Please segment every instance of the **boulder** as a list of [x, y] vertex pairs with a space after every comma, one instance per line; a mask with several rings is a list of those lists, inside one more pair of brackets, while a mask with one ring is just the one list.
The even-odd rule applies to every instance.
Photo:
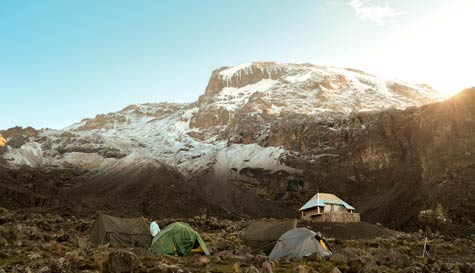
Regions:
[[294, 272], [297, 273], [309, 273], [314, 272], [313, 270], [306, 265], [299, 265], [295, 268]]
[[252, 257], [252, 261], [255, 266], [260, 267], [262, 266], [264, 262], [268, 261], [268, 257], [264, 254], [257, 254], [259, 255], [255, 255]]
[[207, 256], [200, 256], [196, 261], [196, 265], [199, 267], [206, 267], [210, 262], [210, 258]]
[[44, 266], [39, 269], [39, 273], [47, 273], [51, 272], [51, 271], [50, 267], [46, 266]]
[[165, 272], [170, 273], [184, 273], [185, 271], [177, 265], [172, 265], [167, 267], [167, 271]]
[[72, 272], [71, 265], [71, 263], [63, 257], [56, 260], [52, 261], [50, 265], [51, 271], [51, 273], [68, 273]]
[[338, 253], [334, 253], [336, 254], [331, 255], [329, 259], [333, 264], [340, 265], [347, 264], [349, 260], [348, 259], [345, 255]]
[[123, 273], [134, 272], [140, 267], [140, 262], [137, 256], [131, 252], [124, 250], [118, 250], [110, 251], [108, 258], [103, 265], [103, 272], [108, 273]]
[[329, 273], [341, 273], [341, 272], [337, 267], [333, 267], [330, 271]]
[[260, 272], [256, 267], [251, 265], [251, 266], [247, 268], [244, 272], [245, 273], [260, 273]]
[[266, 261], [266, 263], [265, 261], [262, 265], [262, 273], [273, 273], [273, 268], [271, 264], [272, 263], [270, 263]]

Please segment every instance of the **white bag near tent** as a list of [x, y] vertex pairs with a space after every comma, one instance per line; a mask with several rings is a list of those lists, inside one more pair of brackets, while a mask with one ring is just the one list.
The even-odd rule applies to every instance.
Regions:
[[153, 237], [154, 237], [160, 232], [160, 228], [157, 222], [156, 221], [152, 221], [150, 225], [150, 232]]

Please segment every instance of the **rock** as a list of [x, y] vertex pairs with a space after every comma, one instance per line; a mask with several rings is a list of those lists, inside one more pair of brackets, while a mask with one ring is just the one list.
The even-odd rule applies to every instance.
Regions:
[[27, 141], [28, 139], [29, 138], [22, 135], [18, 135], [20, 136], [15, 136], [10, 139], [7, 143], [8, 146], [15, 148], [21, 148]]
[[307, 265], [299, 265], [295, 268], [294, 272], [297, 273], [309, 273], [313, 272], [312, 268], [311, 270]]
[[206, 267], [210, 262], [210, 258], [207, 256], [201, 256], [197, 259], [197, 263], [196, 263], [198, 267]]
[[119, 249], [113, 251], [109, 253], [109, 258], [105, 262], [102, 268], [103, 268], [104, 273], [120, 273], [133, 272], [140, 266], [140, 262], [137, 256], [129, 251]]
[[34, 261], [42, 258], [42, 255], [39, 253], [30, 253], [32, 254], [28, 254], [27, 256], [30, 261]]
[[167, 271], [165, 272], [170, 273], [181, 273], [185, 272], [184, 270], [177, 265], [172, 265], [167, 267]]
[[222, 260], [232, 260], [236, 258], [236, 255], [233, 254], [232, 251], [226, 250], [224, 250], [214, 254]]
[[400, 249], [398, 248], [393, 248], [389, 249], [385, 248], [373, 248], [368, 250], [369, 251], [370, 251], [376, 263], [380, 265], [384, 265], [393, 267], [402, 268], [406, 267], [410, 265], [411, 261], [410, 257], [405, 254], [401, 254]]
[[247, 268], [244, 272], [245, 273], [260, 273], [260, 272], [255, 266], [251, 265], [251, 266]]
[[364, 267], [360, 270], [360, 272], [369, 273], [390, 273], [395, 271], [393, 270], [391, 270], [384, 266], [370, 265], [368, 265]]
[[60, 242], [64, 242], [68, 241], [70, 237], [69, 234], [64, 233], [66, 234], [61, 234], [61, 235], [57, 237], [57, 241]]
[[233, 273], [242, 273], [243, 271], [242, 272], [241, 267], [239, 263], [233, 263], [231, 269]]
[[254, 255], [252, 258], [252, 262], [253, 262], [255, 266], [260, 267], [262, 266], [264, 262], [268, 261], [268, 257], [266, 255], [262, 254], [257, 254], [259, 255]]
[[341, 272], [337, 267], [333, 267], [329, 273], [341, 273]]
[[39, 273], [47, 273], [51, 272], [51, 269], [47, 266], [42, 267], [39, 271]]
[[86, 238], [77, 237], [77, 247], [81, 249], [85, 249], [89, 248], [90, 244], [89, 240], [84, 239]]
[[311, 261], [318, 261], [324, 259], [317, 253], [313, 253], [307, 257], [306, 256], [306, 260]]
[[273, 273], [273, 268], [271, 264], [272, 263], [270, 263], [266, 261], [266, 263], [265, 261], [262, 265], [262, 273]]
[[375, 264], [374, 258], [368, 253], [365, 251], [361, 249], [350, 247], [349, 247], [342, 249], [340, 252], [341, 254], [347, 257], [349, 263], [360, 263], [363, 265], [371, 264]]
[[156, 266], [148, 271], [148, 273], [156, 273], [167, 272], [167, 270], [169, 266], [167, 264], [163, 263], [159, 263], [158, 266]]
[[52, 262], [50, 266], [51, 270], [51, 273], [68, 273], [72, 272], [71, 267], [71, 263], [64, 258], [63, 257], [59, 259]]
[[347, 264], [349, 260], [348, 259], [347, 257], [342, 254], [338, 253], [334, 253], [334, 254], [330, 256], [329, 261], [330, 261], [335, 264], [340, 265]]
[[437, 263], [433, 263], [435, 264], [432, 264], [431, 268], [431, 272], [436, 273], [441, 272], [441, 266]]
[[23, 134], [30, 137], [34, 137], [38, 136], [38, 131], [32, 127], [25, 127], [27, 128], [23, 129]]

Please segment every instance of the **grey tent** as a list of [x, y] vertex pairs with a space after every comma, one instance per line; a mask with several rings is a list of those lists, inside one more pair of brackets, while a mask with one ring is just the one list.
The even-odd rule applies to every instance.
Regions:
[[97, 217], [90, 235], [91, 242], [95, 244], [105, 244], [110, 243], [111, 246], [119, 246], [142, 247], [149, 248], [151, 243], [151, 236], [148, 225], [143, 218], [119, 218], [100, 213]]
[[259, 220], [251, 222], [243, 233], [242, 238], [246, 245], [247, 245], [254, 249], [262, 249], [263, 252], [268, 253], [272, 250], [275, 244], [282, 234], [283, 234], [289, 230], [296, 228], [297, 224], [297, 219], [292, 219], [290, 220]]
[[278, 259], [282, 257], [286, 257], [303, 258], [310, 255], [314, 253], [321, 257], [327, 256], [331, 254], [330, 250], [326, 250], [320, 241], [316, 237], [318, 234], [306, 228], [297, 228], [288, 231], [282, 235], [269, 255], [269, 259], [274, 260]]

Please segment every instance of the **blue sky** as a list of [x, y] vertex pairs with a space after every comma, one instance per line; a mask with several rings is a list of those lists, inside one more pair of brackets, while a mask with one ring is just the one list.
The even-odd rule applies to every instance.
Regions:
[[149, 102], [193, 102], [202, 94], [213, 69], [255, 61], [301, 62], [357, 68], [379, 75], [416, 82], [426, 82], [445, 92], [453, 92], [472, 85], [472, 77], [467, 70], [475, 63], [472, 15], [475, 10], [475, 4], [470, 0], [449, 1], [441, 0], [422, 1], [404, 0], [393, 1], [365, 0], [200, 0], [147, 1], [93, 0], [69, 1], [4, 0], [0, 8], [0, 91], [1, 101], [0, 130], [18, 125], [60, 129], [84, 118], [118, 110], [130, 104]]

